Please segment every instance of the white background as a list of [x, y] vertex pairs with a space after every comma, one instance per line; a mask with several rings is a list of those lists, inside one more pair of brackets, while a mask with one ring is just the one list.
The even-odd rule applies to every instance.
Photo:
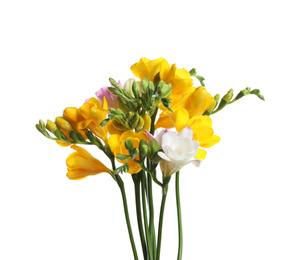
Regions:
[[[217, 93], [224, 94], [232, 87], [237, 94], [244, 87], [259, 88], [267, 101], [262, 101], [255, 96], [248, 96], [212, 116], [215, 133], [221, 137], [221, 142], [210, 149], [200, 168], [189, 166], [183, 169], [181, 176], [181, 188], [184, 236], [183, 260], [201, 259], [206, 260], [234, 260], [301, 259], [301, 244], [300, 107], [300, 73], [301, 69], [300, 10], [296, 1], [76, 1], [3, 1], [0, 5], [0, 49], [1, 123], [0, 234], [0, 259], [7, 260], [31, 259], [36, 260], [70, 259], [74, 260], [119, 259], [133, 259], [127, 233], [119, 188], [107, 173], [72, 182], [66, 178], [65, 158], [72, 152], [70, 148], [63, 148], [40, 135], [34, 127], [38, 120], [56, 119], [67, 106], [80, 106], [87, 97], [91, 97], [101, 86], [107, 86], [109, 76], [124, 81], [133, 76], [129, 67], [143, 57], [151, 59], [163, 57], [180, 68], [197, 68], [200, 75], [204, 76], [207, 90], [213, 95]], [[173, 178], [170, 184], [165, 216], [161, 260], [175, 260], [177, 250], [177, 229]], [[133, 226], [136, 222], [133, 199], [133, 187], [130, 175], [124, 175]], [[156, 215], [159, 207], [160, 190], [155, 188]], [[89, 149], [94, 156], [105, 162], [100, 151]], [[137, 228], [134, 229], [138, 251], [141, 256]]]

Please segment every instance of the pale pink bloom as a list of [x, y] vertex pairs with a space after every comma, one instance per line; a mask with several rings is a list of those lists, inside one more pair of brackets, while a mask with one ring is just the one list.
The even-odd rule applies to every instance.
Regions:
[[[111, 93], [108, 89], [108, 87], [102, 87], [95, 93], [97, 97], [97, 98], [101, 103], [104, 97], [105, 97], [107, 101], [108, 105], [108, 107], [119, 108], [118, 96], [115, 95]], [[118, 85], [122, 88], [122, 85], [120, 81], [118, 81]], [[110, 87], [116, 88], [112, 85]]]

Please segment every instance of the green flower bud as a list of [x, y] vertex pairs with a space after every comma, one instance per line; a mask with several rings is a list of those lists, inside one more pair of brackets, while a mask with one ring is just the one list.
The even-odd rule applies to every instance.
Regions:
[[138, 113], [134, 114], [134, 115], [131, 121], [131, 127], [132, 129], [136, 128], [136, 127], [139, 122], [140, 117]]
[[173, 92], [172, 87], [172, 86], [169, 82], [167, 85], [166, 83], [162, 90], [162, 94], [161, 98], [166, 98]]
[[133, 93], [135, 98], [138, 99], [140, 98], [140, 86], [138, 82], [136, 81], [134, 81], [132, 87], [132, 91]]
[[139, 119], [139, 121], [136, 127], [135, 128], [136, 131], [138, 132], [142, 130], [143, 130], [144, 123], [145, 123], [143, 118], [140, 116]]
[[42, 132], [45, 132], [46, 131], [46, 127], [44, 121], [40, 119], [39, 122], [39, 126]]
[[141, 91], [142, 93], [146, 93], [149, 82], [145, 77], [143, 80], [142, 78], [140, 85]]
[[156, 140], [151, 140], [149, 143], [149, 156], [152, 161], [156, 163], [160, 161], [161, 159], [157, 154], [160, 149], [161, 151], [161, 148], [157, 142]]
[[148, 145], [145, 141], [145, 140], [142, 139], [139, 144], [140, 156], [141, 157], [146, 157], [148, 153], [149, 149]]
[[150, 83], [149, 81], [148, 90], [149, 97], [152, 97], [153, 93], [154, 95], [155, 88], [154, 83], [151, 81]]
[[128, 151], [132, 151], [134, 148], [132, 141], [129, 139], [128, 138], [125, 142], [125, 146]]
[[220, 94], [216, 94], [214, 97], [214, 99], [217, 103], [220, 99]]
[[137, 157], [139, 153], [139, 149], [138, 148], [134, 148], [132, 156], [132, 158], [136, 158]]
[[135, 80], [133, 79], [129, 79], [125, 82], [124, 87], [125, 92], [126, 92], [133, 97], [134, 97], [134, 92], [133, 94], [132, 86]]

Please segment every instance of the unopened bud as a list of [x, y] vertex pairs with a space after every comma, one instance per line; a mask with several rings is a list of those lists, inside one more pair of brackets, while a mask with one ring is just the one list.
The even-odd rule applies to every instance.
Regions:
[[146, 142], [142, 139], [140, 142], [139, 146], [140, 154], [141, 157], [146, 157], [148, 153], [149, 148]]
[[214, 97], [214, 99], [217, 103], [220, 99], [220, 94], [216, 94]]
[[131, 128], [134, 129], [136, 127], [139, 122], [140, 117], [138, 113], [134, 114], [134, 115], [131, 121], [132, 121], [131, 124]]
[[129, 79], [125, 82], [124, 86], [124, 90], [130, 95], [134, 97], [133, 90], [132, 91], [132, 86], [135, 80], [133, 79]]
[[51, 120], [47, 120], [46, 128], [51, 132], [54, 133], [57, 129], [57, 125], [53, 122]]
[[40, 119], [39, 122], [39, 126], [42, 131], [45, 132], [46, 128], [44, 121]]
[[62, 130], [68, 133], [71, 131], [72, 131], [72, 127], [70, 123], [65, 119], [62, 117], [57, 117], [55, 120], [56, 125]]
[[149, 97], [152, 97], [153, 93], [154, 95], [155, 86], [154, 88], [154, 84], [151, 80], [151, 83], [150, 81], [148, 87]]
[[151, 123], [151, 119], [149, 115], [147, 114], [143, 114], [145, 115], [142, 115], [143, 120], [144, 120], [143, 130], [149, 131], [148, 130], [150, 129]]
[[151, 160], [156, 163], [160, 161], [162, 159], [157, 155], [159, 154], [157, 154], [160, 149], [161, 151], [161, 148], [157, 142], [156, 140], [151, 140], [149, 143], [149, 155]]
[[211, 103], [211, 104], [207, 110], [208, 112], [212, 112], [215, 107], [217, 103], [215, 100]]
[[136, 81], [134, 81], [132, 86], [132, 90], [135, 98], [138, 99], [140, 98], [140, 86], [138, 82]]
[[166, 98], [173, 92], [172, 87], [172, 86], [169, 82], [167, 85], [166, 83], [162, 90], [162, 98]]
[[140, 85], [141, 91], [142, 93], [146, 93], [146, 92], [149, 82], [145, 77], [143, 80], [142, 78]]
[[144, 120], [140, 115], [139, 120], [139, 121], [135, 129], [138, 133], [140, 131], [143, 130], [144, 122]]
[[130, 151], [134, 149], [132, 141], [129, 139], [128, 138], [125, 142], [125, 146], [128, 151]]
[[112, 119], [112, 124], [114, 127], [115, 128], [119, 130], [124, 131], [128, 130], [124, 125], [118, 122], [114, 119], [113, 121]]
[[231, 100], [232, 96], [232, 94], [230, 93], [226, 93], [228, 94], [224, 95], [222, 99], [226, 101], [227, 102], [229, 102]]
[[132, 156], [132, 158], [136, 158], [137, 157], [139, 153], [139, 149], [138, 148], [134, 148]]

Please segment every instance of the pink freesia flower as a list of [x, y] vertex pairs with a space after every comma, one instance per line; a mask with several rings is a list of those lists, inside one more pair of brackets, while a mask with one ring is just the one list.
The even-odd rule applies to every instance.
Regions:
[[[105, 97], [107, 101], [108, 105], [108, 107], [119, 108], [118, 96], [115, 95], [111, 93], [108, 89], [108, 87], [102, 87], [95, 93], [97, 97], [97, 98], [101, 103], [104, 97]], [[120, 81], [118, 81], [118, 85], [122, 88], [122, 85]], [[109, 86], [114, 88], [114, 86], [113, 85]]]

